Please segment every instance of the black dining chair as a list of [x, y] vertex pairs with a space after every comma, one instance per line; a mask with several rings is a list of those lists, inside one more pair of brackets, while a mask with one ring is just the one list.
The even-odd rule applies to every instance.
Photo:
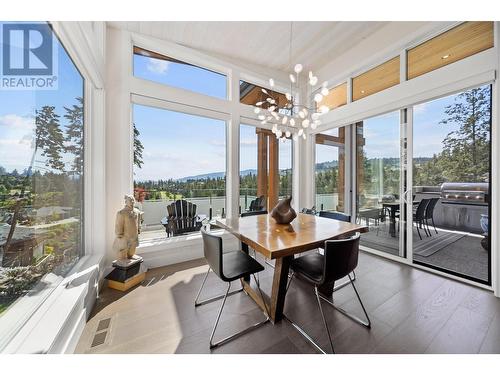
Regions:
[[439, 200], [439, 198], [431, 198], [426, 208], [425, 213], [425, 223], [430, 234], [431, 230], [430, 229], [429, 222], [428, 222], [430, 219], [433, 226], [436, 233], [437, 235], [438, 233], [434, 222], [433, 215], [435, 207]]
[[[327, 334], [329, 339], [332, 352], [335, 353], [332, 339], [330, 331], [322, 309], [321, 300], [325, 301], [334, 308], [349, 318], [366, 327], [371, 329], [371, 322], [350, 274], [357, 267], [358, 261], [360, 233], [348, 239], [325, 241], [325, 251], [324, 255], [317, 253], [311, 253], [293, 260], [291, 264], [292, 274], [292, 278], [287, 287], [287, 291], [291, 284], [295, 275], [300, 275], [301, 279], [313, 285], [318, 305]], [[366, 320], [365, 321], [337, 306], [331, 301], [319, 293], [319, 288], [325, 285], [330, 285], [346, 276], [348, 276], [351, 284], [363, 310]], [[299, 326], [287, 317], [285, 318], [309, 341], [319, 350], [323, 353], [327, 353]]]
[[[351, 216], [340, 212], [332, 211], [320, 211], [319, 216], [322, 217], [341, 221], [346, 222], [351, 222]], [[338, 290], [342, 288], [350, 283], [349, 281], [345, 281], [344, 283], [337, 285], [334, 289], [334, 291]], [[353, 280], [355, 280], [356, 279], [356, 275], [354, 269], [352, 275]]]
[[[223, 300], [219, 310], [217, 316], [210, 338], [210, 349], [217, 347], [258, 327], [270, 321], [269, 316], [269, 312], [261, 291], [259, 282], [255, 276], [255, 274], [264, 270], [262, 265], [243, 251], [238, 251], [223, 253], [223, 243], [222, 238], [208, 232], [205, 227], [201, 229], [203, 244], [204, 256], [208, 263], [209, 267], [195, 300], [195, 307], [211, 302], [215, 301], [222, 298]], [[242, 291], [243, 288], [230, 292], [231, 282], [252, 275], [258, 289], [264, 306], [266, 311], [265, 315], [266, 319], [262, 321], [258, 322], [247, 328], [231, 335], [219, 341], [214, 343], [213, 340], [221, 314], [228, 296]], [[223, 281], [228, 283], [227, 289], [224, 295], [213, 297], [202, 301], [198, 301], [199, 298], [210, 271], [212, 271]]]
[[416, 225], [417, 231], [418, 234], [420, 239], [422, 240], [422, 236], [421, 236], [419, 228], [424, 230], [425, 233], [428, 238], [431, 234], [429, 233], [428, 235], [425, 225], [425, 219], [426, 209], [430, 200], [431, 199], [422, 199], [419, 203], [416, 210], [413, 214], [413, 221]]

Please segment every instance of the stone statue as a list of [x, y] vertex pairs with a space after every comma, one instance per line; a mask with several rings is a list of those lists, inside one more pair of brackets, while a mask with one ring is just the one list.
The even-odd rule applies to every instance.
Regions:
[[291, 206], [291, 202], [292, 198], [291, 196], [278, 202], [271, 212], [271, 216], [275, 219], [278, 224], [288, 224], [292, 222], [297, 216], [295, 210]]
[[142, 221], [143, 212], [135, 207], [135, 198], [131, 195], [125, 195], [125, 207], [117, 212], [115, 227], [116, 238], [114, 244], [115, 250], [119, 252], [119, 259], [130, 259], [134, 257], [136, 248], [139, 244], [138, 234], [140, 233], [140, 225]]

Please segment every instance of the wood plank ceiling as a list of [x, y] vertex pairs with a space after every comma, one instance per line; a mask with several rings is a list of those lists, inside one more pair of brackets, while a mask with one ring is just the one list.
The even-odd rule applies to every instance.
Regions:
[[293, 64], [301, 62], [307, 70], [316, 70], [346, 51], [384, 26], [389, 22], [293, 22], [292, 65], [289, 58], [290, 30], [290, 22], [176, 22], [172, 21], [158, 22], [124, 22], [107, 22], [112, 27], [122, 29], [163, 39], [209, 53], [216, 56], [227, 57], [248, 63], [285, 71], [291, 70]]

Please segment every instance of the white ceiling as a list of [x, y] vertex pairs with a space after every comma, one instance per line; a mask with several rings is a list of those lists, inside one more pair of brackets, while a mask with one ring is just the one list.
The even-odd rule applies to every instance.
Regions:
[[145, 21], [137, 22], [109, 22], [110, 26], [155, 37], [220, 56], [225, 56], [245, 62], [275, 69], [286, 71], [290, 70], [295, 63], [301, 62], [306, 69], [317, 70], [325, 64], [334, 59], [388, 23], [386, 22], [293, 22], [292, 58], [290, 64], [290, 22], [149, 22]]

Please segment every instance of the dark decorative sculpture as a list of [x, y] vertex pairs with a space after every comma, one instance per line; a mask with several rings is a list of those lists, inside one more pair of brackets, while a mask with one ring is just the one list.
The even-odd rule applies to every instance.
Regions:
[[291, 206], [291, 202], [292, 198], [291, 196], [278, 202], [278, 204], [273, 208], [271, 212], [271, 216], [275, 219], [278, 224], [288, 224], [292, 222], [297, 216], [295, 210]]

